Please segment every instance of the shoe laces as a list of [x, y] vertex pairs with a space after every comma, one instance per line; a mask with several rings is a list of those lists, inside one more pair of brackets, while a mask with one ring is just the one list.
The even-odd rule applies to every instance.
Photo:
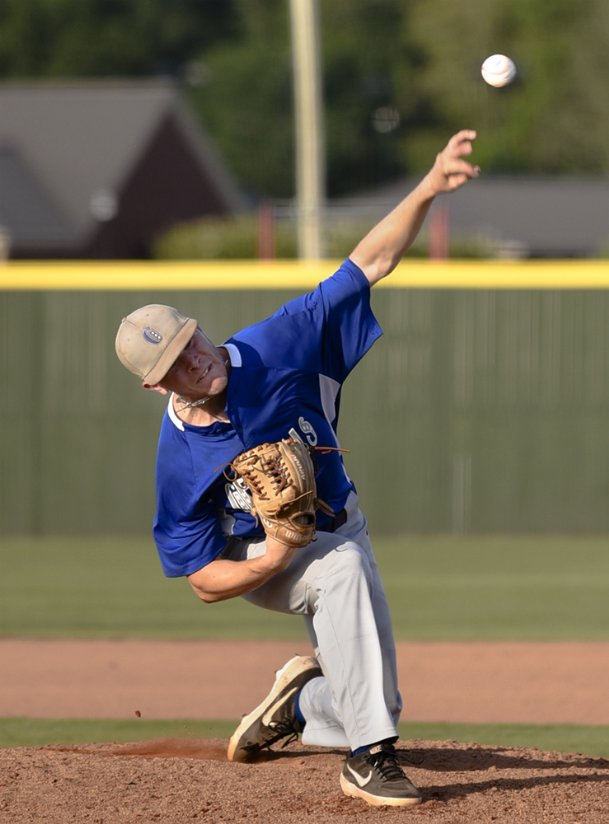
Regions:
[[387, 780], [401, 780], [405, 778], [405, 774], [399, 765], [397, 758], [397, 754], [393, 746], [384, 746], [380, 751], [369, 754], [366, 760], [373, 767], [378, 770], [382, 777]]
[[274, 731], [274, 735], [265, 741], [264, 747], [267, 747], [276, 742], [284, 738], [288, 739], [284, 742], [283, 747], [287, 746], [290, 743], [298, 738], [298, 731], [291, 719], [289, 720], [271, 722], [268, 727]]
[[273, 744], [282, 739], [286, 739], [281, 746], [284, 748], [294, 741], [298, 739], [298, 731], [295, 726], [290, 720], [272, 722], [266, 729], [273, 732], [265, 737], [265, 741], [261, 744], [257, 743], [244, 746], [244, 749], [251, 752], [258, 752], [262, 750], [270, 748]]

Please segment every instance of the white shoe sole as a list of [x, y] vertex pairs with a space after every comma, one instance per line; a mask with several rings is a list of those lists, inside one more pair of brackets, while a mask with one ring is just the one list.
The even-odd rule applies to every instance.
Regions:
[[340, 779], [340, 784], [344, 794], [350, 797], [362, 799], [372, 806], [380, 806], [409, 807], [418, 805], [422, 802], [422, 798], [412, 797], [414, 798], [396, 798], [376, 796], [369, 793], [353, 784], [341, 774]]
[[[292, 680], [302, 673], [312, 670], [319, 670], [319, 665], [315, 657], [295, 656], [286, 663], [276, 674], [276, 678], [271, 690], [259, 705], [247, 715], [243, 717], [239, 725], [229, 740], [227, 755], [228, 761], [243, 762], [250, 760], [250, 752], [241, 746], [241, 739], [250, 727], [268, 711], [279, 696]], [[282, 696], [282, 701], [286, 699], [290, 696]]]

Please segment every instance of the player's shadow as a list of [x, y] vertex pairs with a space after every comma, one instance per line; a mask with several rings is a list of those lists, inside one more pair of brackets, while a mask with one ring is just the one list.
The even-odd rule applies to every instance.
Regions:
[[508, 748], [496, 747], [463, 749], [459, 748], [430, 748], [398, 748], [399, 761], [405, 769], [409, 766], [431, 771], [465, 772], [470, 771], [484, 771], [490, 769], [544, 769], [593, 768], [601, 770], [609, 770], [609, 759], [580, 756], [568, 760], [525, 757], [519, 756]]
[[[514, 769], [546, 769], [592, 768], [609, 771], [609, 759], [580, 756], [570, 760], [521, 757], [508, 748], [494, 747], [465, 749], [455, 748], [397, 748], [398, 759], [404, 769], [412, 767], [433, 772], [460, 772]], [[283, 759], [313, 758], [320, 755], [335, 755], [341, 758], [345, 758], [346, 750], [337, 748], [321, 748], [292, 743], [285, 749], [280, 747], [262, 751], [255, 758], [255, 763], [259, 763]]]
[[501, 770], [512, 769], [541, 769], [545, 770], [581, 767], [609, 770], [609, 759], [582, 755], [566, 760], [558, 758], [535, 758], [519, 756], [507, 747], [494, 747], [462, 749], [442, 748], [435, 749], [434, 747], [410, 749], [399, 747], [398, 756], [403, 767], [416, 767], [437, 772], [464, 772], [493, 769]]
[[[476, 793], [502, 790], [513, 791], [549, 785], [579, 783], [605, 783], [609, 781], [609, 759], [580, 756], [571, 759], [522, 757], [507, 748], [496, 747], [463, 749], [455, 748], [428, 748], [399, 749], [399, 761], [407, 773], [409, 767], [432, 772], [452, 772], [457, 773], [493, 771], [492, 777], [481, 781], [469, 781], [444, 785], [423, 785], [422, 790], [426, 801], [446, 801]], [[547, 771], [576, 769], [595, 769], [595, 774], [583, 775], [579, 772], [547, 774]], [[526, 777], [514, 777], [514, 772], [520, 769], [529, 773]], [[546, 774], [531, 777], [530, 770], [544, 770]], [[501, 776], [501, 770], [511, 770], [510, 776]]]
[[589, 783], [607, 783], [609, 777], [600, 774], [586, 775], [576, 774], [566, 775], [562, 774], [523, 778], [503, 778], [499, 777], [488, 781], [459, 783], [438, 786], [430, 785], [421, 787], [425, 801], [434, 801], [445, 802], [453, 799], [465, 797], [472, 794], [482, 793], [491, 791], [495, 792], [503, 790], [513, 792], [545, 786], [550, 786]]
[[344, 758], [346, 751], [338, 749], [309, 747], [301, 748], [301, 746], [294, 747], [292, 746], [288, 749], [283, 749], [265, 750], [261, 751], [251, 763], [262, 763], [277, 760], [310, 758], [322, 755], [335, 755]]

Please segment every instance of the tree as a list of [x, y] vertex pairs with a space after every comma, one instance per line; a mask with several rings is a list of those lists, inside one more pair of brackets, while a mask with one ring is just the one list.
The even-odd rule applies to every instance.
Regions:
[[217, 2], [201, 2], [197, 0], [174, 0], [169, 4], [161, 0], [0, 0], [3, 22], [0, 31], [0, 76], [5, 78], [138, 76], [161, 74], [180, 75], [186, 69], [191, 58], [216, 41], [229, 39], [235, 34], [236, 24], [232, 0]]
[[293, 120], [291, 59], [288, 9], [286, 0], [236, 0], [235, 16], [239, 21], [239, 37], [228, 43], [224, 41], [209, 49], [202, 51], [200, 57], [200, 74], [205, 80], [191, 89], [190, 94], [193, 106], [222, 149], [224, 158], [242, 184], [255, 196], [289, 197], [293, 192], [294, 137]]
[[[396, 69], [413, 72], [416, 62], [404, 46], [404, 4], [393, 0], [323, 0], [320, 4], [327, 160], [327, 189], [331, 196], [370, 186], [404, 171], [399, 135], [417, 117], [415, 97], [399, 114], [395, 106]], [[288, 197], [294, 195], [294, 140], [291, 47], [287, 0], [239, 0], [236, 11], [242, 22], [241, 36], [228, 46], [222, 42], [202, 56], [209, 82], [192, 93], [193, 104], [216, 137], [237, 177], [255, 193], [269, 197]]]
[[[606, 46], [609, 17], [606, 5], [599, 0], [581, 0], [576, 5], [569, 0], [497, 0], [457, 5], [449, 0], [413, 0], [411, 22], [413, 35], [423, 57], [418, 78], [419, 91], [430, 101], [430, 116], [404, 143], [403, 149], [409, 166], [421, 167], [431, 141], [442, 140], [447, 131], [471, 125], [480, 131], [475, 154], [485, 171], [516, 172], [566, 172], [608, 169], [608, 98], [602, 87], [609, 67]], [[484, 57], [495, 52], [507, 53], [515, 59], [521, 73], [513, 86], [499, 91], [486, 86], [479, 77], [479, 67]]]
[[[448, 0], [320, 0], [326, 136], [327, 189], [330, 196], [349, 194], [428, 167], [433, 155], [455, 129], [472, 126], [480, 131], [475, 155], [485, 172], [609, 172], [609, 96], [604, 88], [609, 71], [609, 4], [604, 0], [476, 0], [460, 4]], [[288, 0], [139, 0], [0, 0], [0, 78], [146, 76], [162, 74], [182, 79], [203, 126], [209, 130], [240, 183], [257, 197], [292, 197], [295, 189], [292, 72]], [[509, 53], [520, 69], [519, 80], [510, 88], [496, 91], [484, 85], [478, 72], [483, 58], [494, 52]]]

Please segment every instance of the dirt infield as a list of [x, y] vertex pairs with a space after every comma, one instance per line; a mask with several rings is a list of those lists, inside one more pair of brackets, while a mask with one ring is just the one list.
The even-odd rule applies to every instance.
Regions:
[[99, 824], [164, 822], [168, 824], [190, 824], [194, 821], [223, 822], [252, 821], [270, 824], [396, 822], [409, 815], [414, 821], [447, 824], [606, 824], [609, 805], [609, 760], [518, 749], [502, 749], [453, 743], [401, 742], [400, 748], [405, 770], [424, 792], [424, 804], [409, 811], [373, 808], [342, 795], [337, 781], [343, 757], [338, 753], [309, 749], [295, 743], [280, 755], [252, 765], [230, 764], [224, 760], [225, 742], [165, 742], [138, 745], [0, 750], [0, 823], [5, 824], [67, 824]]
[[[237, 719], [267, 692], [275, 670], [296, 652], [309, 653], [310, 649], [283, 642], [258, 642], [50, 641], [0, 639], [2, 670], [0, 681], [0, 716], [132, 718], [137, 711], [145, 718]], [[405, 721], [609, 724], [609, 643], [509, 643], [399, 643], [398, 662], [400, 682], [405, 698]]]
[[[441, 742], [401, 741], [399, 745], [405, 770], [424, 793], [424, 804], [410, 811], [376, 809], [342, 795], [338, 782], [343, 753], [304, 747], [298, 742], [254, 765], [229, 764], [225, 759], [226, 742], [183, 739], [137, 743], [0, 749], [0, 823], [95, 824], [210, 821], [258, 821], [279, 824], [302, 822], [389, 822], [407, 815], [415, 820], [445, 824], [492, 822], [499, 824], [606, 824], [609, 819], [609, 760], [578, 755]], [[0, 716], [61, 717], [94, 717], [235, 718], [251, 708], [267, 691], [273, 670], [296, 651], [292, 644], [21, 641], [1, 640]], [[609, 644], [399, 644], [398, 654], [401, 677], [407, 696], [407, 719], [435, 721], [504, 721], [542, 723], [608, 723]]]

